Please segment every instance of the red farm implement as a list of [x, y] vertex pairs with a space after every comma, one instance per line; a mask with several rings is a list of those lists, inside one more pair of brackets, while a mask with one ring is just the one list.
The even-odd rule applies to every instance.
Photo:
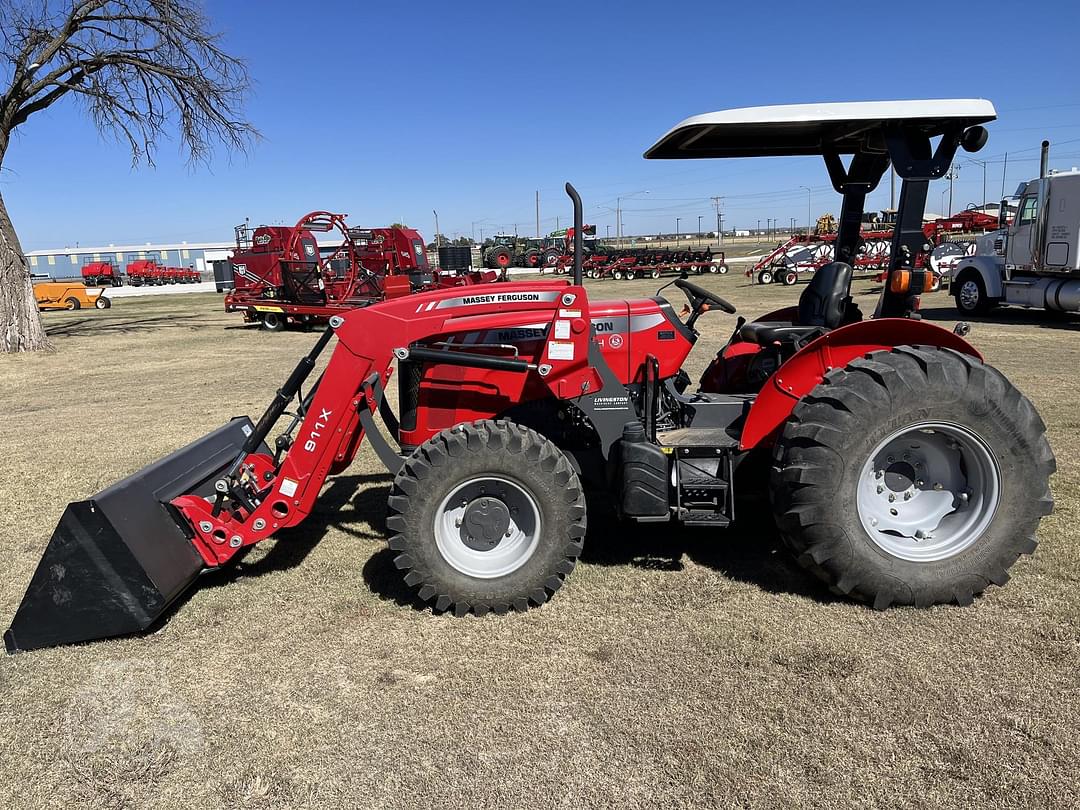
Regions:
[[[234, 289], [225, 296], [225, 311], [243, 313], [246, 322], [260, 322], [267, 330], [278, 331], [290, 324], [326, 323], [333, 315], [434, 287], [462, 286], [499, 280], [498, 272], [442, 273], [429, 266], [422, 236], [414, 229], [399, 227], [365, 229], [347, 226], [346, 215], [319, 211], [307, 214], [293, 227], [261, 226], [252, 230], [245, 225], [236, 226], [236, 247], [230, 260], [234, 275]], [[318, 244], [316, 233], [337, 233], [332, 246]]]
[[[930, 289], [937, 289], [943, 276], [963, 257], [974, 251], [975, 235], [997, 228], [997, 218], [977, 211], [964, 211], [952, 217], [936, 219], [921, 226], [925, 241], [913, 258], [917, 268], [928, 268], [934, 273]], [[745, 274], [760, 283], [780, 282], [786, 285], [796, 284], [817, 269], [833, 261], [836, 232], [796, 234], [759, 259]], [[848, 260], [856, 272], [875, 273], [878, 281], [883, 281], [889, 265], [893, 230], [873, 229], [861, 231], [855, 255]]]
[[149, 259], [141, 259], [129, 262], [126, 268], [127, 279], [131, 286], [159, 286], [167, 283], [165, 272], [166, 268], [159, 266], [155, 260]]
[[[959, 335], [914, 317], [928, 275], [909, 261], [924, 240], [921, 219], [930, 180], [944, 176], [958, 147], [978, 151], [995, 112], [987, 100], [936, 100], [753, 108], [697, 115], [674, 127], [645, 154], [652, 159], [822, 154], [843, 204], [835, 255], [856, 255], [863, 201], [892, 164], [904, 182], [888, 272], [875, 315], [866, 319], [851, 299], [852, 265], [838, 260], [818, 268], [793, 307], [736, 326], [694, 388], [683, 365], [699, 338], [698, 319], [736, 313], [719, 295], [680, 276], [671, 283], [686, 296], [685, 319], [663, 297], [593, 300], [583, 282], [580, 199], [569, 185], [577, 228], [573, 277], [420, 292], [337, 313], [256, 421], [241, 416], [186, 447], [64, 511], [4, 640], [10, 652], [138, 632], [151, 626], [204, 572], [227, 567], [250, 547], [308, 519], [328, 477], [347, 470], [365, 439], [394, 480], [387, 500], [389, 544], [405, 583], [439, 612], [500, 614], [548, 602], [574, 569], [587, 538], [588, 510], [606, 502], [626, 521], [654, 526], [657, 545], [681, 534], [674, 526], [701, 527], [715, 544], [744, 511], [736, 501], [768, 498], [781, 537], [799, 563], [833, 590], [873, 606], [967, 603], [991, 584], [1004, 584], [1016, 559], [1035, 550], [1035, 529], [1053, 507], [1048, 484], [1055, 461], [1035, 407]], [[322, 352], [334, 345], [323, 373], [306, 386]], [[398, 389], [396, 413], [384, 394], [391, 381]]]
[[91, 262], [81, 267], [81, 274], [84, 284], [89, 287], [98, 286], [107, 286], [118, 287], [123, 285], [122, 275], [117, 267], [110, 262]]

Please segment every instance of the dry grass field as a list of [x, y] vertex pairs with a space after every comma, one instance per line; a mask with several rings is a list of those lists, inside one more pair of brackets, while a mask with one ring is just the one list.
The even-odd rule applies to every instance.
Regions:
[[[582, 563], [551, 604], [527, 614], [458, 619], [418, 608], [393, 568], [383, 523], [388, 478], [366, 446], [349, 472], [328, 484], [318, 512], [305, 526], [259, 547], [236, 568], [211, 575], [149, 635], [0, 658], [0, 803], [5, 807], [193, 808], [427, 807], [1076, 807], [1080, 801], [1080, 462], [1080, 321], [1012, 310], [975, 324], [970, 338], [1039, 407], [1058, 458], [1055, 513], [1042, 523], [1039, 552], [1015, 565], [1012, 581], [965, 608], [871, 610], [833, 597], [791, 563], [764, 515], [724, 533], [664, 526], [630, 529], [592, 518]], [[0, 358], [0, 619], [7, 627], [62, 509], [242, 413], [257, 414], [315, 336], [244, 329], [213, 294], [120, 299], [110, 311], [47, 314], [56, 354]], [[752, 316], [794, 300], [799, 289], [751, 287], [735, 273], [703, 280]], [[695, 378], [732, 328], [732, 317], [706, 314], [689, 370]], [[593, 282], [595, 298], [651, 294], [656, 282]], [[924, 301], [928, 316], [951, 327], [951, 300], [939, 292]], [[873, 310], [868, 282], [858, 282], [863, 311]]]

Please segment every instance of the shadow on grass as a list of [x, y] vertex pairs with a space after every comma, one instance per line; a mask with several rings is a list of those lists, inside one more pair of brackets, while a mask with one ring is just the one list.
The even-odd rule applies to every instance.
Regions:
[[924, 307], [919, 311], [925, 319], [951, 321], [963, 320], [973, 324], [997, 324], [1026, 325], [1049, 329], [1074, 330], [1080, 329], [1080, 317], [1075, 313], [1067, 313], [1048, 310], [1027, 309], [1016, 307], [1001, 307], [985, 315], [962, 315], [954, 307], [948, 306]]
[[[589, 526], [581, 561], [591, 565], [634, 567], [656, 570], [681, 571], [684, 558], [718, 571], [734, 580], [750, 584], [770, 593], [792, 594], [824, 603], [838, 600], [826, 587], [800, 568], [782, 544], [766, 505], [740, 504], [747, 516], [727, 529], [686, 528], [676, 523], [641, 524], [619, 521], [610, 506], [598, 498], [589, 501]], [[419, 599], [414, 588], [407, 585], [393, 562], [398, 553], [387, 548], [373, 554], [363, 568], [363, 579], [374, 594], [402, 606], [426, 610], [431, 606]]]
[[166, 315], [129, 320], [109, 320], [105, 318], [81, 318], [48, 325], [47, 330], [49, 337], [67, 337], [122, 334], [134, 334], [142, 332], [154, 331], [164, 328], [181, 328], [192, 330], [208, 328], [205, 324], [199, 322], [201, 316], [197, 314], [189, 315]]
[[332, 528], [354, 537], [368, 537], [353, 526], [357, 522], [368, 522], [379, 532], [385, 534], [385, 503], [392, 477], [385, 474], [349, 475], [335, 478], [316, 502], [311, 514], [298, 526], [282, 530], [276, 534], [267, 552], [256, 560], [249, 562], [242, 559], [206, 578], [206, 587], [218, 587], [238, 580], [291, 569], [300, 565]]

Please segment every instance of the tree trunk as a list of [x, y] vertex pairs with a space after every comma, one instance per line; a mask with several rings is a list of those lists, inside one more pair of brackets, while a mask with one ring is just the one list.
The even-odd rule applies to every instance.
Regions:
[[23, 254], [19, 240], [9, 216], [2, 196], [0, 196], [0, 353], [46, 350], [52, 349], [41, 322], [29, 273], [29, 266]]

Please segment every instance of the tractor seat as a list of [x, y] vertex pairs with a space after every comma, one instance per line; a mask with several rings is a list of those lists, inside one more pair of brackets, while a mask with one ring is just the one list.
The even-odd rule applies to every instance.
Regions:
[[795, 323], [776, 321], [751, 322], [743, 325], [739, 332], [740, 339], [760, 345], [771, 345], [776, 343], [801, 345], [841, 325], [844, 321], [851, 299], [849, 293], [853, 271], [849, 263], [833, 262], [820, 267], [800, 296], [798, 307], [798, 317]]

